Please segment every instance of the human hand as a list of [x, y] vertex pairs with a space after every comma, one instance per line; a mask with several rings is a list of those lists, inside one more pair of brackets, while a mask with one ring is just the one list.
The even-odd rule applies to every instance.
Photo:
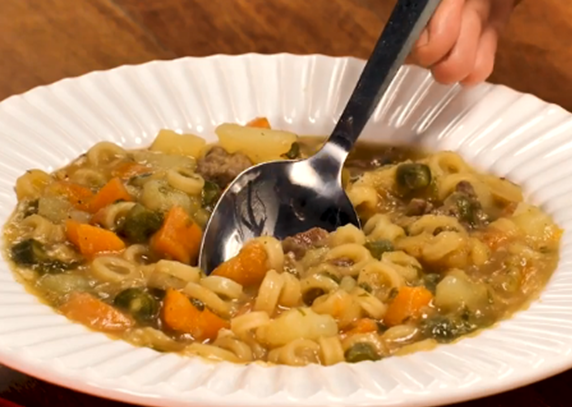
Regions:
[[460, 82], [464, 85], [473, 85], [484, 81], [489, 77], [493, 70], [498, 38], [501, 32], [508, 22], [511, 13], [514, 7], [521, 0], [442, 0], [428, 25], [413, 48], [411, 56], [416, 64], [431, 69], [433, 75], [438, 82], [447, 84]]

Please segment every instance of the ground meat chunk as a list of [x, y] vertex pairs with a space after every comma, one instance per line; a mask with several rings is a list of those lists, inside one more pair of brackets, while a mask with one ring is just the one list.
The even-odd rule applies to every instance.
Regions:
[[221, 147], [215, 146], [207, 152], [205, 156], [197, 161], [197, 171], [204, 179], [217, 184], [222, 188], [224, 188], [243, 171], [252, 166], [253, 164], [247, 156], [241, 153], [237, 153], [231, 154]]
[[296, 259], [301, 259], [305, 255], [306, 251], [312, 247], [320, 246], [327, 237], [328, 233], [326, 230], [316, 227], [302, 233], [297, 234], [291, 237], [286, 238], [282, 243], [283, 249], [285, 253], [291, 252], [295, 255]]
[[430, 213], [434, 208], [432, 204], [427, 200], [419, 198], [415, 198], [410, 201], [405, 210], [405, 214], [408, 216], [418, 216]]

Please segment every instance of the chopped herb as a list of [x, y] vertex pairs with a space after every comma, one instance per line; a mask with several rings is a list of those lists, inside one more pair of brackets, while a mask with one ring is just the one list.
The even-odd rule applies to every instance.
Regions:
[[38, 241], [34, 239], [28, 239], [14, 245], [11, 249], [11, 258], [16, 264], [28, 267], [34, 270], [40, 274], [54, 274], [61, 273], [68, 270], [77, 268], [82, 262], [66, 262], [56, 259], [51, 258], [47, 253], [43, 245]]
[[190, 298], [190, 300], [194, 307], [200, 311], [202, 311], [205, 309], [205, 305], [201, 300], [194, 298]]
[[439, 315], [425, 319], [420, 322], [420, 327], [422, 332], [426, 337], [434, 339], [440, 343], [448, 343], [461, 336], [471, 333], [477, 329], [476, 325], [462, 318], [455, 318]]
[[341, 282], [341, 278], [329, 272], [323, 272], [319, 274], [323, 276], [324, 276], [332, 280], [338, 284]]
[[388, 301], [392, 301], [398, 294], [399, 293], [399, 289], [395, 287], [391, 289], [388, 295]]
[[358, 284], [358, 287], [362, 288], [364, 290], [369, 293], [372, 293], [373, 291], [373, 290], [370, 284], [366, 282], [362, 282]]
[[48, 260], [48, 256], [45, 251], [43, 245], [38, 241], [34, 239], [28, 239], [16, 244], [12, 247], [11, 252], [11, 256], [13, 261], [18, 264], [30, 266], [35, 265]]
[[394, 247], [391, 241], [382, 239], [382, 240], [371, 241], [366, 243], [365, 246], [369, 251], [373, 257], [380, 260], [384, 252], [390, 252], [394, 251]]

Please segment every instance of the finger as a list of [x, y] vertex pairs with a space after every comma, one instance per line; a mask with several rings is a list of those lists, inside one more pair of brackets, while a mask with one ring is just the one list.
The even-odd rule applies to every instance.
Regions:
[[483, 82], [493, 73], [495, 57], [498, 43], [498, 34], [497, 30], [489, 26], [483, 33], [480, 39], [475, 64], [470, 75], [463, 79], [461, 83], [465, 86], [473, 86], [481, 82]]
[[462, 13], [465, 0], [443, 0], [412, 50], [412, 56], [415, 62], [420, 65], [425, 67], [429, 67], [445, 57], [453, 47], [456, 41], [460, 31]]
[[518, 1], [510, 0], [497, 0], [492, 5], [489, 19], [488, 26], [484, 31], [479, 42], [479, 46], [476, 59], [475, 65], [471, 74], [461, 82], [465, 86], [472, 86], [484, 81], [492, 74], [498, 45], [499, 33], [508, 23], [512, 10]]
[[457, 82], [462, 80], [469, 76], [475, 64], [479, 41], [484, 23], [488, 18], [488, 8], [484, 7], [484, 3], [488, 3], [487, 0], [477, 0], [467, 2], [462, 15], [461, 27], [457, 41], [448, 55], [432, 67], [432, 71], [435, 78], [438, 82], [449, 84]]

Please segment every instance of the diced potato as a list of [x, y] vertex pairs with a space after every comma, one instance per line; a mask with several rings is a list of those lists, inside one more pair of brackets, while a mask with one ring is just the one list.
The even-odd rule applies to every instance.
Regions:
[[290, 132], [268, 129], [243, 126], [227, 123], [218, 126], [215, 132], [219, 138], [220, 145], [230, 153], [240, 152], [248, 156], [253, 162], [258, 163], [267, 161], [280, 159], [282, 155], [289, 151], [293, 143], [297, 141], [297, 136]]
[[47, 219], [53, 223], [57, 224], [61, 223], [67, 219], [72, 206], [69, 201], [61, 197], [43, 197], [38, 200], [38, 214]]
[[477, 310], [487, 304], [488, 298], [488, 292], [484, 285], [471, 281], [464, 271], [456, 269], [450, 271], [447, 275], [436, 287], [436, 294], [434, 302], [437, 307], [445, 311], [454, 311], [466, 307], [472, 310]]
[[315, 313], [311, 308], [300, 308], [298, 309], [292, 309], [283, 313], [277, 318], [273, 320], [268, 324], [258, 328], [256, 333], [257, 339], [273, 347], [282, 346], [296, 339], [302, 339], [317, 340], [321, 337], [330, 337], [338, 334], [338, 327], [333, 317], [329, 315], [322, 315]]
[[202, 138], [198, 136], [190, 134], [179, 134], [171, 130], [162, 129], [158, 134], [150, 148], [153, 151], [158, 151], [167, 154], [176, 154], [194, 157], [198, 157], [206, 144], [206, 141]]
[[549, 216], [543, 212], [540, 208], [524, 203], [520, 203], [515, 210], [512, 220], [520, 229], [525, 237], [528, 244], [533, 248], [537, 250], [544, 248], [551, 250], [557, 250], [562, 232]]
[[[196, 158], [178, 154], [168, 154], [158, 151], [139, 150], [134, 152], [133, 156], [136, 162], [144, 164], [146, 166], [152, 167], [155, 171], [155, 175], [162, 171], [167, 171], [173, 169], [187, 169], [194, 170], [196, 167]], [[144, 178], [144, 180], [148, 180], [150, 178]], [[163, 178], [162, 176], [157, 178]]]
[[86, 291], [90, 289], [89, 281], [83, 276], [64, 274], [54, 274], [56, 275], [46, 274], [36, 283], [40, 288], [54, 293], [60, 295], [66, 294], [79, 291]]

